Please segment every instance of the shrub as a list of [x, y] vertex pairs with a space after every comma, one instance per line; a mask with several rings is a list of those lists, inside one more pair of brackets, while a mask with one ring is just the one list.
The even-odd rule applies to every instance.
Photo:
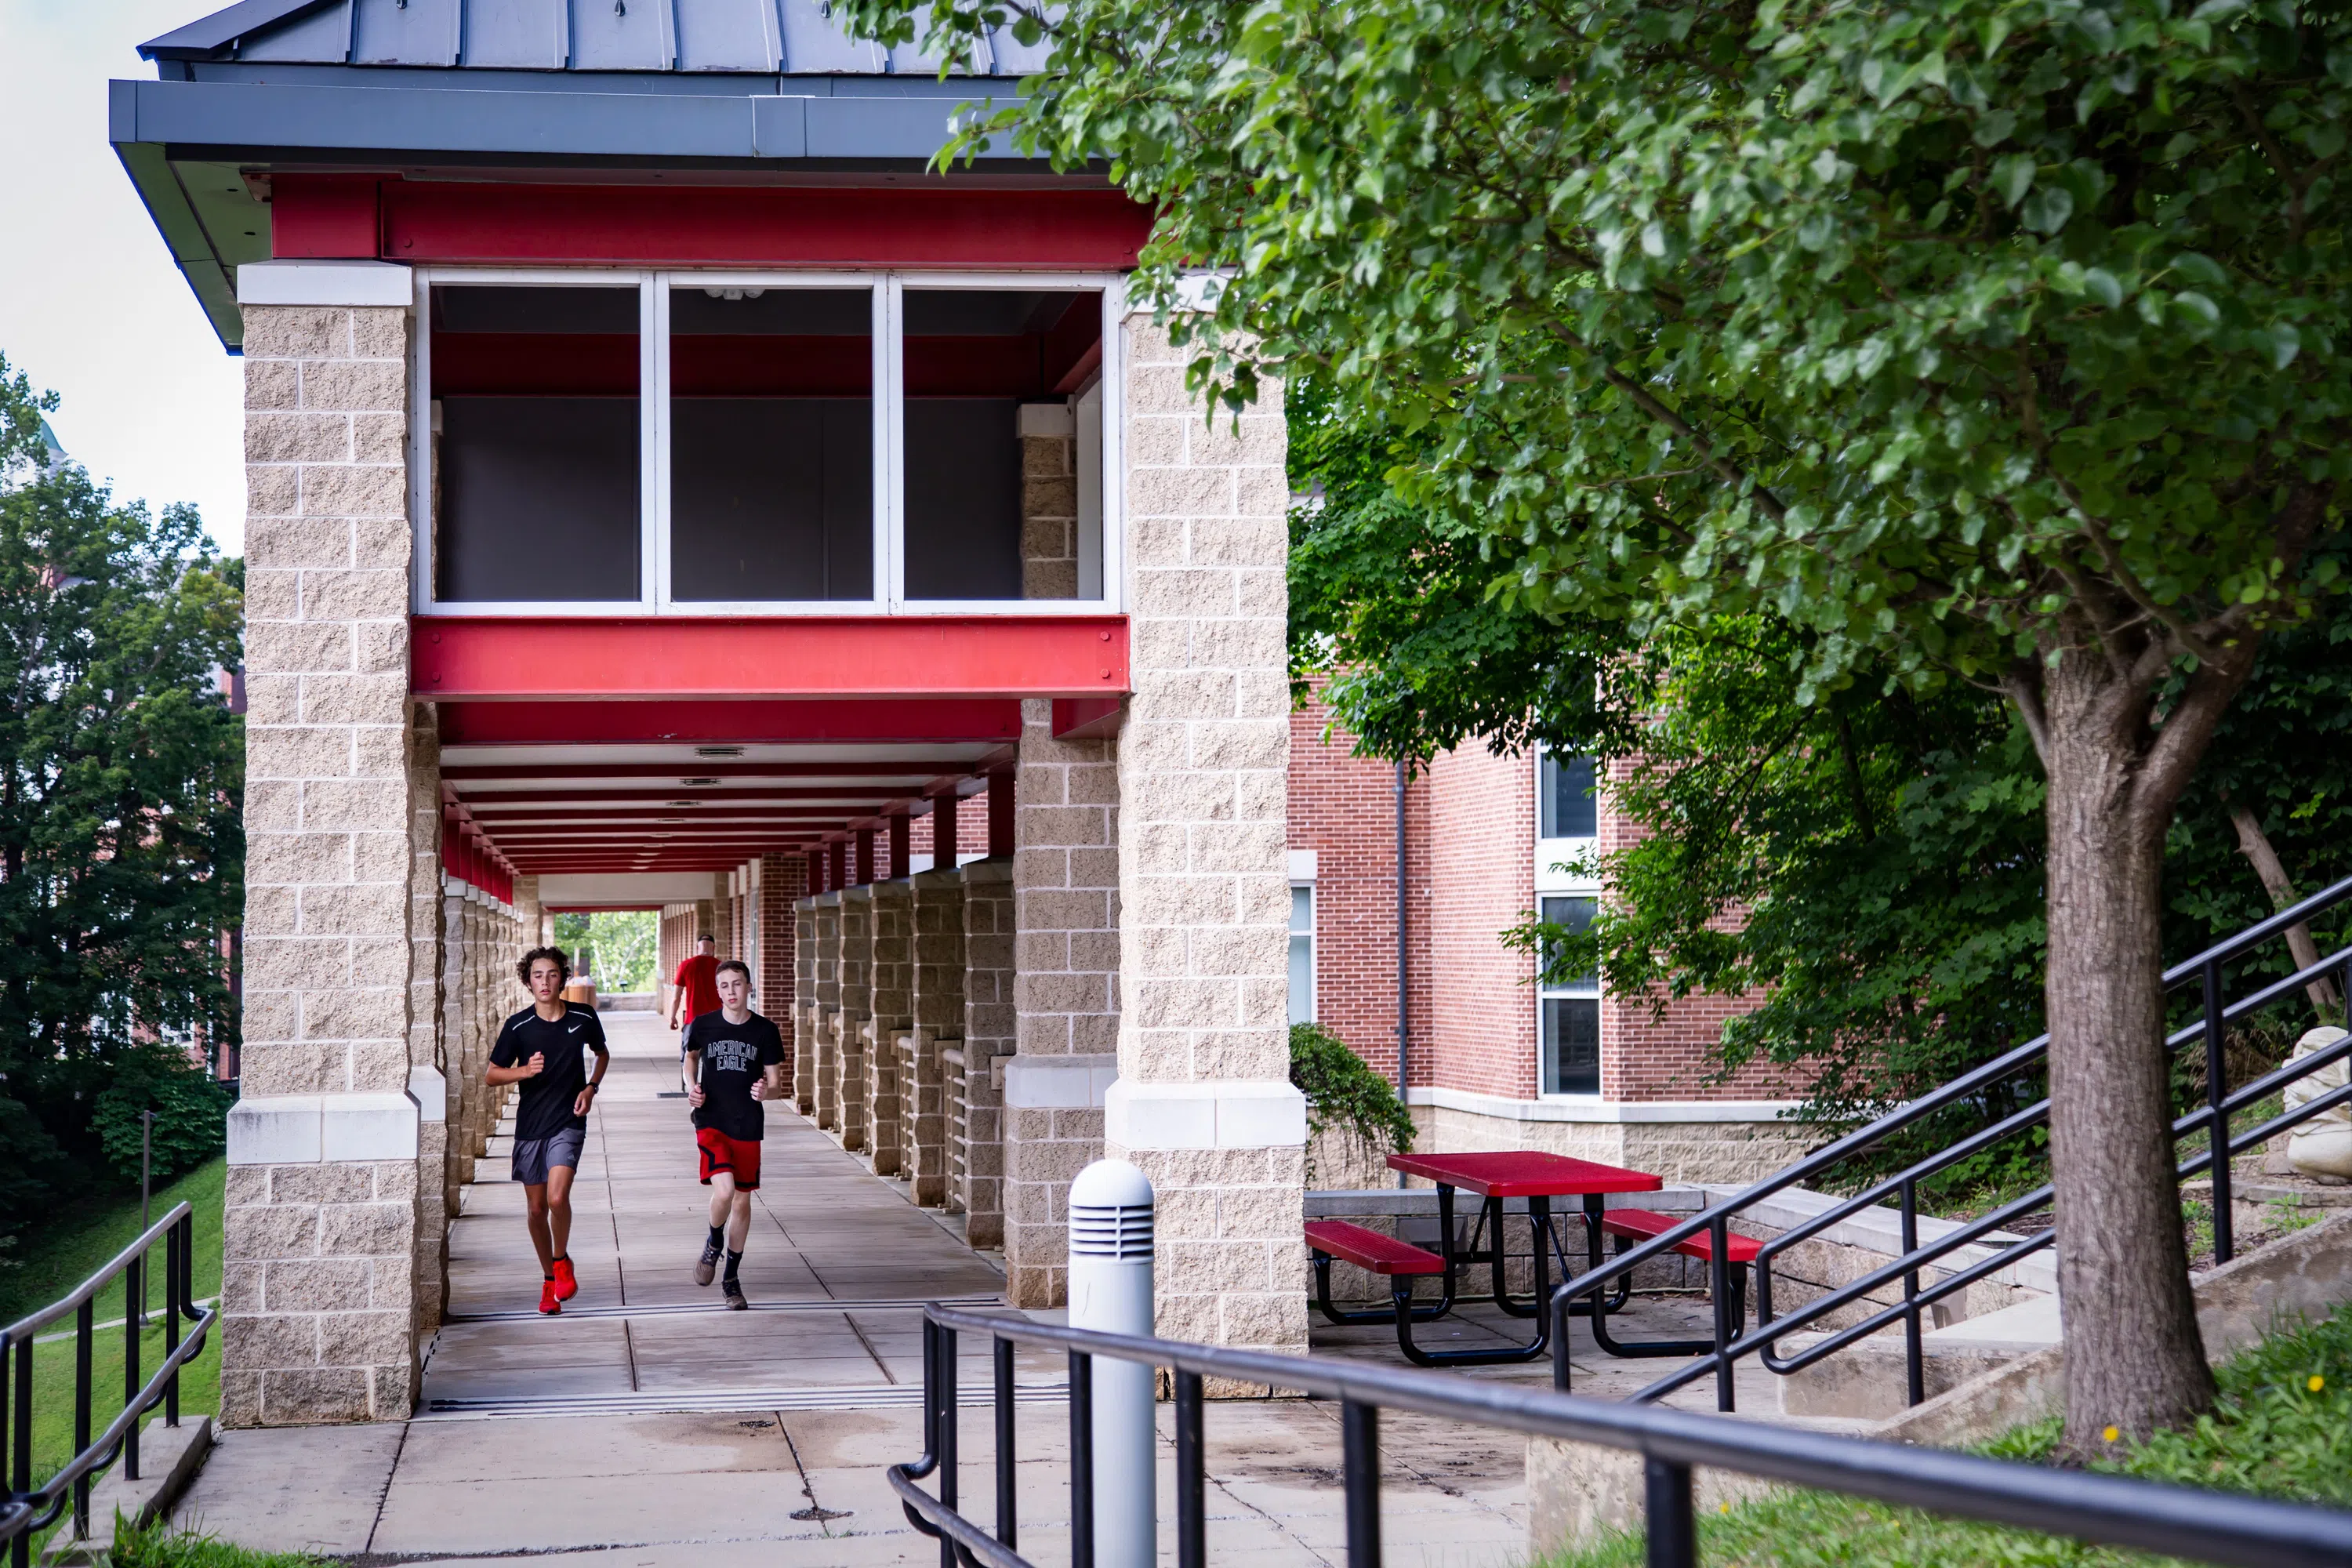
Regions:
[[1290, 1031], [1290, 1082], [1307, 1097], [1308, 1128], [1307, 1180], [1311, 1186], [1315, 1176], [1313, 1152], [1316, 1139], [1327, 1129], [1335, 1129], [1360, 1147], [1383, 1154], [1411, 1149], [1415, 1131], [1411, 1116], [1393, 1088], [1342, 1041], [1318, 1024], [1297, 1024]]
[[232, 1100], [226, 1089], [179, 1051], [167, 1046], [142, 1047], [121, 1058], [94, 1103], [91, 1126], [108, 1160], [127, 1181], [137, 1182], [142, 1166], [142, 1111], [152, 1111], [152, 1176], [156, 1183], [168, 1181], [222, 1152], [226, 1140], [226, 1116]]

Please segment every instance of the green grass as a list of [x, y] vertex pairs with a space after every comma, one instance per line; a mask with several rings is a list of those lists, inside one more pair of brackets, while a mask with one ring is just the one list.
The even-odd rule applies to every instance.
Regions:
[[114, 1568], [324, 1568], [323, 1559], [307, 1555], [257, 1552], [222, 1541], [217, 1536], [178, 1531], [161, 1521], [142, 1528], [119, 1525], [111, 1561]]
[[[9, 1255], [13, 1261], [0, 1271], [0, 1322], [10, 1322], [65, 1295], [134, 1240], [142, 1229], [140, 1199], [134, 1187], [74, 1205], [24, 1238]], [[199, 1300], [217, 1295], [220, 1289], [225, 1160], [215, 1158], [153, 1194], [150, 1213], [158, 1218], [178, 1202], [187, 1201], [194, 1207], [194, 1294]], [[100, 1293], [96, 1309], [100, 1322], [122, 1317], [122, 1288], [119, 1279]], [[148, 1297], [151, 1308], [160, 1300], [164, 1249], [159, 1244], [152, 1252]]]
[[[2219, 1375], [2222, 1395], [2216, 1410], [2186, 1432], [2163, 1434], [2097, 1468], [2148, 1479], [2344, 1507], [2352, 1506], [2352, 1308], [2327, 1321], [2281, 1331], [2223, 1365]], [[1700, 1560], [1717, 1568], [1973, 1568], [1994, 1563], [2021, 1568], [2096, 1568], [2168, 1561], [2024, 1531], [1960, 1522], [1824, 1492], [1785, 1492], [1728, 1508], [1700, 1521]], [[1618, 1533], [1547, 1563], [1547, 1568], [1640, 1568], [1643, 1548], [1639, 1533]], [[1979, 1452], [2030, 1464], [2048, 1461], [2060, 1435], [2054, 1419], [2015, 1430]]]
[[[26, 1239], [19, 1265], [0, 1273], [0, 1321], [12, 1321], [65, 1295], [135, 1239], [142, 1227], [136, 1190], [73, 1206]], [[71, 1316], [45, 1328], [32, 1350], [34, 1374], [32, 1468], [37, 1482], [58, 1470], [74, 1453], [74, 1321]], [[195, 1209], [194, 1289], [196, 1299], [218, 1298], [222, 1274], [222, 1212], [225, 1163], [215, 1159], [155, 1194], [151, 1211], [158, 1216], [184, 1200]], [[118, 1279], [100, 1294], [93, 1308], [96, 1322], [119, 1324], [95, 1332], [93, 1346], [91, 1431], [100, 1432], [123, 1407], [125, 1332], [122, 1284]], [[183, 1415], [218, 1414], [218, 1332], [180, 1376]], [[162, 1303], [164, 1247], [152, 1249], [147, 1299], [150, 1324], [142, 1337], [142, 1377], [151, 1377], [163, 1357]]]

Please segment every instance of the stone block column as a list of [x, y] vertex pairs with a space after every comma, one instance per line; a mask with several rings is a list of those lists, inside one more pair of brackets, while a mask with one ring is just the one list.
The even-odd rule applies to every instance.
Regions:
[[1307, 1348], [1302, 1226], [1304, 1100], [1287, 1082], [1286, 830], [1288, 697], [1285, 652], [1287, 535], [1284, 426], [1276, 406], [1210, 424], [1183, 387], [1184, 357], [1147, 318], [1126, 321], [1125, 526], [1132, 692], [1118, 742], [1121, 995], [1118, 1079], [1106, 1101], [1106, 1152], [1132, 1160], [1150, 1176], [1158, 1194], [1157, 1329], [1167, 1337], [1292, 1351]]
[[840, 1140], [845, 1150], [860, 1152], [866, 1147], [866, 1026], [872, 1016], [872, 975], [874, 921], [873, 884], [867, 883], [845, 888], [841, 894], [840, 1001], [836, 1036], [839, 1042]]
[[457, 1198], [448, 1155], [452, 1092], [442, 1031], [443, 928], [439, 856], [441, 812], [437, 728], [429, 706], [415, 704], [408, 737], [409, 930], [408, 1092], [417, 1104], [419, 1119], [414, 1285], [417, 1331], [421, 1337], [438, 1329], [446, 1294], [446, 1226]]
[[793, 1079], [795, 1106], [802, 1115], [814, 1118], [816, 1112], [816, 1032], [818, 1014], [814, 994], [816, 951], [816, 917], [814, 899], [805, 896], [796, 900], [793, 908], [794, 1002], [791, 1018], [793, 1047]]
[[965, 1000], [964, 983], [963, 884], [960, 874], [951, 869], [920, 872], [913, 877], [914, 962], [913, 1025], [902, 1059], [903, 1125], [906, 1132], [901, 1169], [912, 1185], [917, 1204], [940, 1207], [948, 1202], [950, 1109], [941, 1053], [952, 1047], [961, 1060]]
[[877, 1174], [896, 1175], [901, 1173], [900, 1039], [912, 1026], [914, 971], [912, 883], [903, 878], [872, 884], [870, 905], [873, 925], [869, 993], [871, 1014], [866, 1026], [866, 1145]]
[[1014, 1046], [1014, 906], [1012, 860], [993, 858], [966, 863], [955, 873], [963, 884], [964, 952], [963, 1126], [956, 1136], [957, 1198], [966, 1215], [966, 1242], [975, 1248], [992, 1248], [1004, 1244], [1003, 1130], [996, 1058], [1011, 1055]]
[[815, 1006], [814, 1043], [816, 1058], [814, 1078], [816, 1121], [821, 1129], [837, 1131], [840, 1126], [840, 987], [841, 894], [838, 890], [817, 895], [811, 902], [814, 934], [813, 989]]
[[222, 1418], [236, 1426], [404, 1419], [417, 1375], [420, 1114], [411, 1086], [419, 880], [429, 862], [416, 852], [407, 668], [410, 552], [404, 457], [409, 271], [383, 264], [271, 263], [241, 268], [247, 416], [247, 852], [242, 1098], [229, 1117], [221, 1346]]
[[1118, 938], [1118, 787], [1110, 739], [1057, 740], [1052, 735], [1050, 700], [1024, 700], [1014, 811], [1014, 853], [1016, 1053], [1004, 1068], [1005, 1246], [1009, 1299], [1017, 1306], [1051, 1307], [1065, 1299], [1068, 1184], [1102, 1150], [1104, 1094], [1117, 1072]]

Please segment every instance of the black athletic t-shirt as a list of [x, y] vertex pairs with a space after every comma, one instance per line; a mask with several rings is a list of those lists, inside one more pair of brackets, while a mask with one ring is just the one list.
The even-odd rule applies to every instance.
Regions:
[[588, 1079], [583, 1051], [592, 1049], [601, 1056], [607, 1052], [606, 1040], [597, 1016], [592, 1008], [568, 1004], [565, 1017], [554, 1022], [541, 1017], [534, 1005], [511, 1016], [503, 1025], [491, 1053], [490, 1062], [504, 1068], [526, 1064], [535, 1053], [545, 1056], [541, 1073], [520, 1081], [515, 1135], [518, 1141], [537, 1141], [566, 1129], [585, 1129], [585, 1117], [573, 1114], [574, 1102]]
[[698, 1016], [685, 1031], [681, 1051], [701, 1051], [699, 1085], [705, 1096], [703, 1105], [694, 1110], [692, 1120], [696, 1129], [712, 1129], [738, 1141], [757, 1142], [764, 1135], [763, 1104], [751, 1097], [751, 1087], [768, 1067], [781, 1065], [784, 1058], [780, 1033], [774, 1023], [753, 1012], [740, 1025], [730, 1023], [721, 1010]]

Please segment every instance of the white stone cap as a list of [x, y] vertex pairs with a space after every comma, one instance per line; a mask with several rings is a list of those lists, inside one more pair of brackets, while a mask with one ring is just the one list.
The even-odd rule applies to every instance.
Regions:
[[415, 301], [411, 268], [400, 264], [361, 260], [277, 260], [242, 265], [237, 268], [237, 294], [240, 306], [355, 306], [411, 307]]
[[407, 1094], [415, 1101], [420, 1121], [437, 1123], [446, 1121], [447, 1102], [447, 1080], [442, 1072], [429, 1066], [413, 1066], [409, 1075]]
[[415, 1159], [418, 1149], [419, 1104], [405, 1091], [309, 1096], [259, 1096], [242, 1098], [229, 1111], [227, 1121], [227, 1163], [236, 1166]]
[[1287, 853], [1288, 878], [1293, 882], [1312, 882], [1317, 879], [1318, 855], [1315, 849], [1289, 849]]
[[1129, 1149], [1265, 1148], [1303, 1146], [1307, 1136], [1304, 1094], [1285, 1080], [1221, 1080], [1196, 1082], [1155, 1082], [1121, 1079], [1113, 1084], [1105, 1100], [1107, 1143]]
[[1017, 435], [1023, 437], [1067, 437], [1075, 432], [1075, 415], [1067, 403], [1022, 404], [1018, 411]]
[[1117, 1057], [1111, 1053], [1074, 1055], [1004, 1057], [1003, 1084], [1007, 1107], [1029, 1109], [1077, 1109], [1102, 1107], [1118, 1076]]

